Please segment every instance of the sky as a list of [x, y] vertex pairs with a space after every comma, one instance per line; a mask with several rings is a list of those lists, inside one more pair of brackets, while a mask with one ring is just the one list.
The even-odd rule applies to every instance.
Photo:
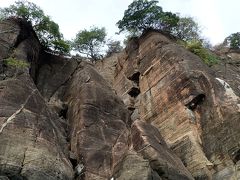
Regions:
[[[124, 38], [123, 34], [119, 36], [115, 34], [118, 30], [116, 23], [118, 20], [122, 19], [124, 12], [133, 0], [54, 0], [28, 0], [33, 2], [42, 8], [46, 14], [50, 16], [55, 22], [59, 24], [61, 32], [63, 33], [65, 38], [70, 40], [74, 38], [78, 31], [85, 29], [89, 29], [92, 25], [99, 27], [105, 27], [109, 38], [120, 40]], [[170, 11], [176, 13], [180, 13], [181, 16], [191, 16], [198, 22], [201, 27], [203, 36], [210, 40], [213, 45], [220, 43], [224, 40], [224, 38], [233, 33], [240, 31], [240, 22], [239, 24], [240, 17], [237, 13], [240, 6], [240, 0], [164, 0], [159, 0], [159, 4], [163, 9], [165, 11]], [[15, 2], [15, 0], [0, 0], [0, 7], [6, 7]]]

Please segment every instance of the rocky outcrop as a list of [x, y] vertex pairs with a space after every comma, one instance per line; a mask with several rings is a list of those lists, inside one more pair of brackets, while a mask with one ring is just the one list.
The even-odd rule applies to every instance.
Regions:
[[[133, 124], [129, 115], [129, 111], [121, 99], [116, 94], [109, 83], [101, 77], [92, 65], [77, 58], [70, 58], [45, 52], [41, 46], [31, 26], [22, 20], [18, 19], [9, 19], [0, 23], [0, 33], [4, 34], [0, 37], [0, 60], [0, 168], [0, 179], [47, 179], [83, 179], [87, 180], [102, 179], [137, 179], [192, 179], [191, 175], [176, 155], [168, 147], [155, 127], [143, 121], [136, 120]], [[135, 88], [132, 93], [135, 98], [139, 83], [135, 81]], [[107, 76], [111, 79], [111, 72]]]
[[[35, 34], [29, 25], [18, 19], [11, 19], [2, 22], [0, 25], [0, 32], [2, 32], [0, 49], [1, 55], [1, 60], [0, 65], [1, 69], [0, 92], [0, 175], [10, 179], [73, 179], [73, 173], [72, 166], [68, 158], [67, 143], [64, 130], [57, 114], [51, 111], [36, 87], [33, 80], [36, 70], [41, 45], [37, 41]], [[32, 48], [28, 48], [30, 45]]]
[[0, 22], [0, 175], [0, 179], [83, 179], [87, 180], [100, 179], [116, 179], [120, 180], [135, 179], [170, 179], [174, 180], [207, 179], [238, 179], [240, 175], [239, 171], [240, 161], [239, 133], [240, 126], [238, 122], [240, 118], [239, 57], [239, 52], [228, 51], [224, 56], [226, 60], [210, 68], [206, 65], [195, 55], [175, 43], [174, 39], [158, 32], [150, 31], [139, 38], [135, 38], [130, 41], [124, 52], [120, 53], [98, 62], [94, 65], [78, 58], [71, 58], [50, 53], [43, 50], [31, 25], [19, 19], [9, 19]]
[[[201, 59], [175, 43], [175, 40], [158, 32], [150, 31], [138, 39], [132, 39], [126, 48], [125, 53], [121, 54], [117, 57], [117, 64], [114, 68], [114, 76], [113, 87], [131, 112], [131, 118], [133, 121], [139, 119], [157, 126], [166, 142], [176, 154], [180, 157], [184, 164], [196, 179], [233, 179], [240, 176], [238, 171], [239, 163], [239, 147], [240, 127], [238, 122], [240, 118], [239, 79], [239, 66], [231, 64], [231, 70], [223, 72], [222, 70], [224, 66], [220, 64], [211, 69], [201, 61]], [[112, 63], [107, 63], [105, 69], [112, 69], [107, 66]], [[115, 57], [112, 61], [116, 61]]]
[[181, 180], [186, 179], [192, 179], [191, 175], [188, 171], [187, 172], [185, 167], [181, 161], [168, 147], [157, 128], [148, 123], [144, 122], [145, 121], [136, 120], [132, 125], [131, 132], [133, 149], [137, 152], [142, 155], [144, 159], [148, 159], [153, 170], [157, 172], [157, 174], [163, 178], [170, 179], [177, 179]]
[[117, 97], [109, 86], [107, 86], [105, 81], [94, 69], [91, 64], [84, 63], [80, 63], [78, 71], [74, 75], [70, 83], [66, 97], [69, 105], [68, 108], [68, 118], [70, 126], [69, 133], [71, 150], [78, 158], [78, 162], [82, 161], [85, 167], [85, 179], [107, 179], [112, 176], [114, 167], [123, 157], [128, 149], [129, 140], [128, 142], [129, 131], [127, 127], [128, 121], [128, 114], [122, 101]]

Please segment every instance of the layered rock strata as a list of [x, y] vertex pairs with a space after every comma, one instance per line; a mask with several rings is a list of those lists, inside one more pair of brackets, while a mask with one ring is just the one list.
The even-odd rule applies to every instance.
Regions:
[[[238, 84], [239, 78], [239, 66], [231, 61], [228, 65], [230, 71], [223, 71], [225, 64], [221, 62], [213, 68], [210, 68], [202, 62], [199, 57], [191, 53], [176, 43], [175, 39], [155, 31], [150, 31], [138, 39], [135, 38], [131, 40], [124, 52], [112, 60], [116, 64], [113, 70], [108, 67], [111, 63], [105, 63], [105, 69], [110, 69], [109, 73], [100, 73], [104, 76], [110, 73], [113, 75], [114, 79], [112, 84], [117, 93], [122, 99], [130, 111], [132, 120], [140, 119], [157, 126], [166, 142], [181, 159], [193, 176], [197, 179], [233, 179], [239, 176], [239, 150], [240, 124], [238, 123], [240, 118], [240, 102], [239, 95], [240, 89]], [[237, 52], [231, 56], [237, 58]]]
[[0, 175], [8, 179], [64, 179], [73, 179], [73, 174], [72, 166], [68, 157], [67, 142], [65, 138], [65, 132], [57, 114], [50, 110], [34, 83], [33, 79], [35, 76], [38, 59], [40, 55], [41, 47], [30, 25], [19, 19], [12, 19], [1, 22], [0, 27], [1, 36], [0, 39], [1, 44], [0, 46], [1, 58], [0, 67], [1, 67], [0, 92]]
[[[168, 147], [155, 127], [143, 121], [135, 121], [133, 125], [126, 106], [107, 82], [99, 74], [92, 65], [75, 58], [70, 58], [53, 54], [45, 51], [40, 44], [30, 24], [18, 19], [9, 19], [0, 23], [0, 99], [0, 179], [63, 179], [83, 179], [87, 180], [112, 179], [171, 179], [192, 179], [191, 175], [179, 159]], [[139, 90], [138, 82], [134, 82], [135, 86], [132, 93], [136, 97]]]

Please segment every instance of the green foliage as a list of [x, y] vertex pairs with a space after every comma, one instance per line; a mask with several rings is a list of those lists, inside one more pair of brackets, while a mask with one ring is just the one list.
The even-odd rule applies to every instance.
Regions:
[[81, 53], [86, 55], [94, 60], [96, 60], [100, 59], [102, 55], [101, 56], [100, 50], [102, 46], [103, 46], [105, 42], [106, 32], [105, 28], [91, 27], [89, 31], [85, 29], [78, 32], [74, 40], [73, 41], [72, 45], [75, 50]]
[[194, 21], [192, 17], [181, 17], [178, 22], [176, 27], [173, 28], [172, 34], [178, 38], [185, 41], [190, 41], [196, 39], [200, 39], [200, 28], [197, 22]]
[[182, 43], [185, 47], [187, 49], [193, 53], [199, 56], [204, 62], [205, 63], [210, 66], [215, 64], [218, 63], [219, 59], [218, 57], [207, 49], [203, 47], [202, 42], [198, 40], [191, 40], [193, 41], [183, 42], [182, 40]]
[[239, 49], [240, 47], [240, 32], [236, 32], [238, 33], [234, 33], [229, 36], [225, 39], [226, 44], [229, 46], [230, 46], [231, 49]]
[[179, 18], [177, 15], [170, 12], [164, 12], [161, 7], [157, 5], [158, 1], [156, 0], [135, 0], [129, 5], [127, 10], [125, 10], [123, 19], [118, 21], [117, 23], [118, 29], [119, 27], [120, 32], [125, 31], [126, 31], [134, 35], [141, 33], [145, 30], [150, 29], [154, 29], [166, 31], [171, 31], [171, 29], [177, 25]]
[[[64, 41], [63, 37], [64, 36], [60, 33], [58, 24], [53, 21], [52, 21], [50, 17], [44, 14], [43, 10], [35, 4], [34, 3], [23, 0], [24, 1], [16, 1], [15, 4], [11, 5], [7, 8], [1, 9], [0, 17], [4, 18], [13, 17], [19, 17], [24, 19], [27, 21], [32, 23], [33, 28], [36, 32], [41, 43], [46, 49], [52, 49], [60, 53], [68, 53], [70, 49], [66, 42]], [[56, 42], [58, 42], [57, 44], [56, 46]]]
[[58, 51], [64, 54], [68, 54], [69, 53], [71, 49], [70, 42], [64, 41], [66, 40], [58, 39], [60, 40], [56, 40], [52, 42], [53, 46], [53, 48], [56, 50], [54, 51]]
[[119, 41], [110, 40], [107, 44], [108, 48], [106, 52], [106, 56], [108, 57], [115, 53], [117, 53], [121, 51], [122, 51], [123, 47], [121, 46], [121, 42]]
[[4, 59], [4, 64], [7, 66], [11, 66], [17, 68], [29, 68], [30, 66], [31, 65], [27, 62], [23, 60], [19, 60], [15, 58], [10, 57], [6, 59]]

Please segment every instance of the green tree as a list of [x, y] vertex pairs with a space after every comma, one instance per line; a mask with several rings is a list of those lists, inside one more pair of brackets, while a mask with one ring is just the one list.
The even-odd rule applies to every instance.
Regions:
[[91, 27], [89, 31], [85, 29], [78, 32], [74, 40], [73, 41], [72, 45], [74, 49], [75, 50], [81, 53], [86, 55], [94, 60], [97, 60], [101, 59], [102, 56], [101, 51], [101, 47], [105, 44], [106, 32], [105, 28]]
[[34, 3], [23, 0], [24, 1], [16, 1], [15, 4], [11, 5], [10, 6], [6, 8], [0, 9], [0, 18], [17, 17], [22, 18], [31, 23], [42, 45], [48, 50], [52, 49], [60, 53], [67, 53], [70, 51], [70, 47], [68, 43], [63, 39], [63, 35], [60, 33], [58, 24], [53, 21], [52, 21], [50, 17], [44, 14], [43, 10], [35, 4]]
[[178, 22], [176, 27], [173, 28], [172, 34], [178, 38], [185, 41], [200, 40], [200, 28], [197, 22], [196, 23], [192, 17], [181, 17]]
[[120, 32], [125, 31], [126, 31], [134, 35], [141, 33], [145, 30], [150, 29], [154, 29], [166, 31], [171, 31], [173, 27], [177, 25], [179, 18], [177, 15], [170, 12], [164, 12], [161, 7], [157, 5], [158, 1], [156, 0], [135, 0], [129, 5], [127, 10], [125, 10], [123, 18], [117, 22], [117, 25], [120, 31]]
[[123, 50], [123, 46], [122, 48], [121, 43], [120, 41], [109, 40], [109, 42], [107, 44], [108, 49], [107, 49], [106, 53], [106, 57], [108, 57], [115, 53], [117, 53]]
[[225, 44], [231, 48], [232, 49], [239, 49], [240, 47], [240, 32], [235, 32], [237, 33], [234, 33], [229, 36], [224, 40], [224, 44]]

